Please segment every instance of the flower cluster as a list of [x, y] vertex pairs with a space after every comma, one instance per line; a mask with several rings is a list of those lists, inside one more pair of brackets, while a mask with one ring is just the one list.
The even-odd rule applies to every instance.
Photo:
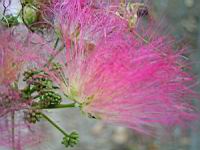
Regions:
[[[174, 49], [175, 43], [173, 37], [167, 36], [160, 34], [154, 29], [156, 26], [155, 22], [149, 22], [146, 26], [142, 24], [142, 18], [140, 21], [136, 20], [132, 26], [130, 26], [130, 18], [123, 18], [130, 10], [119, 16], [119, 9], [113, 9], [114, 5], [105, 8], [97, 7], [90, 3], [83, 3], [79, 0], [70, 1], [65, 0], [62, 2], [58, 2], [55, 7], [60, 24], [63, 38], [66, 42], [66, 54], [67, 60], [71, 58], [64, 69], [68, 83], [66, 85], [61, 79], [60, 84], [64, 92], [68, 97], [81, 105], [82, 111], [95, 118], [101, 119], [107, 122], [115, 123], [132, 128], [140, 132], [149, 133], [159, 124], [166, 126], [177, 125], [184, 125], [186, 121], [194, 120], [197, 116], [195, 111], [191, 103], [192, 99], [195, 98], [195, 93], [191, 88], [194, 83], [193, 77], [188, 72], [184, 71], [188, 64], [183, 55], [185, 51], [182, 49]], [[124, 11], [129, 7], [136, 10], [132, 12], [136, 15], [135, 19], [139, 19], [142, 16], [149, 15], [144, 4], [133, 3], [125, 5]], [[123, 7], [120, 5], [116, 5], [116, 8]], [[141, 11], [141, 6], [143, 12], [134, 12]]]

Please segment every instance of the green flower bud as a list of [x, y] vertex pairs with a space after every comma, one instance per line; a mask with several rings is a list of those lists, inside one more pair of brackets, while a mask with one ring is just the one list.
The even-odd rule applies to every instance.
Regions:
[[29, 110], [24, 112], [24, 119], [30, 123], [36, 124], [35, 123], [39, 121], [40, 121], [40, 120], [42, 117], [41, 113], [39, 109], [29, 109]]
[[27, 5], [25, 6], [24, 6], [22, 15], [24, 16], [22, 16], [26, 24], [30, 25], [36, 22], [38, 18], [38, 12], [36, 8], [33, 7], [35, 6]]
[[39, 102], [41, 107], [47, 108], [50, 107], [54, 107], [52, 106], [58, 105], [60, 104], [62, 99], [60, 95], [52, 91], [46, 91], [41, 93], [39, 98], [40, 100]]

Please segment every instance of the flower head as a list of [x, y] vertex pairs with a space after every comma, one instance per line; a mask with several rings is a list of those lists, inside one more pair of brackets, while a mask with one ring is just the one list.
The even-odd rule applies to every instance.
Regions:
[[[141, 132], [149, 133], [151, 128], [154, 128], [158, 123], [165, 126], [176, 125], [181, 125], [185, 124], [185, 121], [193, 120], [196, 116], [191, 101], [194, 97], [194, 93], [191, 88], [194, 82], [190, 74], [182, 69], [187, 66], [187, 63], [183, 56], [183, 50], [175, 50], [167, 37], [163, 36], [155, 36], [150, 38], [152, 34], [143, 34], [145, 38], [149, 37], [148, 41], [142, 38], [142, 35], [136, 34], [136, 30], [135, 33], [118, 34], [116, 36], [108, 38], [104, 41], [96, 45], [96, 46], [92, 53], [87, 57], [81, 53], [77, 53], [75, 58], [67, 64], [65, 70], [67, 78], [67, 84], [61, 84], [65, 93], [68, 97], [81, 105], [82, 111], [96, 118], [99, 118], [107, 122], [115, 123], [129, 127]], [[73, 48], [71, 49], [75, 51], [80, 51]]]
[[[136, 19], [140, 17], [137, 11], [144, 4], [136, 3], [131, 3], [122, 15], [113, 14], [113, 12], [119, 12], [119, 10], [112, 11], [111, 7], [113, 3], [106, 3], [107, 7], [109, 5], [111, 9], [102, 9], [102, 7], [94, 7], [97, 3], [89, 3], [89, 1], [79, 1], [81, 0], [71, 1], [66, 0], [62, 3], [57, 3], [56, 7], [58, 14], [58, 18], [62, 28], [62, 35], [66, 43], [67, 66], [65, 68], [65, 73], [67, 77], [64, 83], [61, 80], [60, 84], [64, 92], [68, 97], [81, 105], [82, 110], [90, 116], [130, 127], [138, 131], [148, 133], [156, 124], [167, 125], [183, 125], [186, 120], [193, 120], [196, 116], [190, 101], [195, 96], [194, 92], [190, 88], [193, 84], [193, 79], [189, 73], [185, 72], [183, 68], [187, 66], [187, 62], [183, 58], [183, 50], [174, 50], [171, 37], [156, 34], [155, 25], [148, 24], [143, 28], [143, 22], [138, 24]], [[130, 18], [134, 13], [136, 18]], [[115, 6], [120, 6], [118, 1]]]

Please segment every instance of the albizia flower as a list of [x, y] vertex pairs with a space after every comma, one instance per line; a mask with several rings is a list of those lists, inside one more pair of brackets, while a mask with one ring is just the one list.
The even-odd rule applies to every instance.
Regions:
[[29, 33], [25, 27], [23, 26], [17, 26], [19, 27], [15, 28], [9, 30], [2, 27], [0, 27], [0, 68], [1, 74], [0, 81], [4, 83], [4, 82], [8, 81], [11, 82], [16, 79], [16, 78], [21, 70], [23, 65], [27, 64], [28, 61], [30, 63], [29, 64], [40, 66], [44, 65], [47, 62], [48, 56], [53, 55], [53, 50], [49, 47], [49, 43], [48, 43], [39, 36], [38, 35]]
[[32, 126], [28, 123], [24, 119], [23, 111], [29, 108], [32, 100], [30, 99], [24, 100], [17, 86], [19, 86], [17, 81], [20, 79], [21, 72], [26, 68], [42, 66], [46, 63], [48, 58], [47, 51], [51, 54], [51, 49], [47, 45], [47, 43], [38, 36], [34, 34], [28, 32], [23, 26], [20, 26], [15, 29], [10, 29], [0, 28], [0, 74], [1, 72], [0, 81], [0, 133], [1, 131], [0, 140], [0, 145], [16, 149], [17, 150], [21, 150], [24, 146], [31, 145], [34, 143], [39, 142], [40, 138], [40, 133], [39, 131], [33, 134], [35, 128], [29, 128]]
[[[72, 47], [70, 51], [77, 51], [76, 56], [67, 65], [64, 70], [67, 77], [67, 83], [60, 83], [64, 92], [71, 99], [78, 103], [80, 103], [82, 111], [93, 117], [101, 119], [107, 122], [115, 123], [121, 125], [132, 128], [138, 131], [148, 133], [158, 124], [166, 126], [177, 125], [184, 125], [186, 121], [190, 121], [195, 119], [196, 115], [191, 102], [195, 95], [191, 88], [194, 83], [193, 79], [190, 74], [182, 69], [187, 66], [187, 63], [183, 56], [183, 50], [174, 50], [174, 41], [164, 36], [154, 36], [154, 32], [145, 32], [139, 36], [139, 34], [117, 34], [111, 38], [107, 38], [96, 46], [90, 55], [86, 57], [81, 50]], [[151, 40], [146, 41], [147, 37]], [[142, 35], [146, 38], [142, 39]]]
[[54, 6], [55, 17], [58, 30], [60, 30], [65, 41], [67, 49], [68, 48], [69, 48], [75, 44], [84, 47], [88, 47], [88, 51], [92, 51], [92, 50], [96, 44], [97, 44], [101, 41], [106, 37], [112, 36], [112, 33], [119, 33], [125, 30], [126, 29], [126, 25], [121, 18], [120, 18], [112, 12], [106, 9], [100, 8], [95, 8], [90, 1], [74, 0], [73, 1], [69, 0], [66, 0], [62, 1], [55, 1]]

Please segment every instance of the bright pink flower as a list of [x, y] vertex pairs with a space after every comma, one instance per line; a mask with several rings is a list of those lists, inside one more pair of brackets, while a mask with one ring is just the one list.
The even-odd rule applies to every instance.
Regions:
[[[129, 127], [141, 132], [149, 133], [158, 123], [165, 126], [176, 125], [184, 125], [186, 121], [190, 121], [195, 119], [196, 115], [192, 105], [191, 106], [191, 101], [195, 96], [191, 88], [194, 83], [193, 79], [190, 74], [183, 69], [187, 64], [186, 60], [182, 57], [183, 50], [174, 50], [174, 46], [168, 38], [164, 36], [153, 36], [153, 31], [147, 35], [147, 32], [142, 35], [146, 38], [142, 39], [134, 30], [134, 34], [127, 33], [124, 35], [116, 34], [116, 36], [109, 38], [98, 44], [96, 46], [89, 56], [86, 57], [83, 53], [77, 53], [73, 60], [66, 65], [67, 84], [61, 84], [64, 92], [71, 99], [81, 104], [83, 112], [87, 113], [92, 116], [99, 118], [107, 122], [115, 123]], [[81, 50], [73, 49], [70, 50], [81, 52]]]
[[[69, 1], [71, 0], [64, 0], [64, 1], [56, 3], [55, 7], [56, 13], [56, 17], [61, 29], [63, 38], [66, 44], [67, 65], [65, 69], [65, 73], [67, 77], [67, 83], [60, 83], [65, 93], [71, 99], [82, 105], [82, 110], [92, 116], [111, 122], [127, 126], [141, 132], [145, 132], [149, 133], [157, 124], [166, 125], [184, 125], [185, 121], [192, 120], [196, 117], [191, 101], [196, 96], [191, 88], [194, 83], [193, 79], [190, 75], [182, 69], [187, 66], [187, 62], [183, 58], [183, 50], [174, 50], [174, 39], [163, 36], [157, 35], [156, 26], [147, 24], [145, 28], [142, 22], [138, 22], [129, 18], [132, 12], [128, 12], [128, 16], [117, 16], [110, 7], [114, 6], [119, 7], [119, 1], [101, 3], [87, 0], [83, 1], [79, 0]], [[131, 29], [132, 34], [128, 29], [128, 25], [130, 28], [130, 21], [137, 23]], [[103, 5], [107, 5], [104, 9]]]

